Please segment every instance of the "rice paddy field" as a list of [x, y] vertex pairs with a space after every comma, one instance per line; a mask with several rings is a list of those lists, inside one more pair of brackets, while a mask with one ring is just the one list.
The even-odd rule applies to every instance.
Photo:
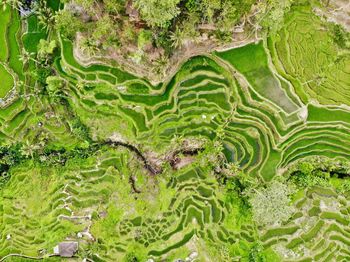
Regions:
[[[262, 185], [288, 174], [288, 170], [298, 163], [317, 158], [335, 164], [350, 161], [350, 56], [335, 44], [325, 22], [313, 13], [311, 4], [293, 4], [285, 19], [285, 23], [278, 34], [241, 47], [192, 57], [181, 64], [174, 75], [166, 76], [165, 81], [157, 85], [101, 60], [85, 65], [75, 57], [73, 43], [54, 30], [50, 33], [40, 25], [35, 15], [22, 17], [12, 8], [0, 9], [0, 118], [0, 261], [66, 261], [53, 255], [53, 248], [61, 241], [78, 241], [80, 250], [70, 261], [163, 261], [294, 261], [350, 261], [350, 187], [339, 192], [341, 185], [349, 181], [350, 168], [337, 177], [331, 172], [330, 184], [299, 188], [292, 201], [293, 215], [281, 224], [259, 225], [240, 197], [230, 200], [227, 188], [219, 178], [220, 174], [212, 164], [206, 145], [221, 156], [224, 163], [233, 165], [248, 178]], [[60, 83], [60, 90], [53, 95], [40, 85], [40, 78], [32, 74], [36, 66], [34, 61], [23, 62], [23, 52], [36, 55], [40, 39], [56, 40], [57, 46], [50, 69]], [[193, 148], [180, 149], [185, 142], [195, 144]], [[175, 168], [170, 156], [175, 154], [179, 162]], [[20, 155], [14, 154], [19, 147]]]

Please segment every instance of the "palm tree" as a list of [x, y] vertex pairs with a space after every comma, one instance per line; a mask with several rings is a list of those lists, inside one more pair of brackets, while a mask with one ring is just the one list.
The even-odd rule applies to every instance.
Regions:
[[34, 155], [40, 147], [38, 145], [34, 144], [28, 140], [26, 140], [26, 142], [22, 145], [21, 149], [21, 153], [28, 158], [30, 158], [29, 157], [33, 159], [34, 157]]
[[85, 80], [79, 79], [77, 83], [76, 82], [76, 87], [78, 90], [82, 90], [86, 84]]
[[22, 48], [22, 51], [20, 55], [19, 56], [19, 60], [23, 62], [24, 66], [25, 65], [29, 63], [29, 61], [37, 62], [37, 60], [33, 58], [34, 54], [35, 53], [29, 53], [26, 49]]
[[98, 50], [98, 48], [94, 41], [90, 38], [89, 37], [85, 37], [81, 40], [80, 45], [80, 47], [82, 51], [90, 56], [94, 56]]
[[47, 7], [46, 1], [39, 1], [36, 5], [35, 9], [37, 10], [35, 12], [39, 21], [40, 22], [38, 23], [48, 30], [46, 31], [48, 31], [52, 29], [55, 23], [55, 16], [53, 10], [49, 7]]
[[171, 140], [171, 150], [175, 151], [174, 152], [180, 149], [181, 149], [182, 145], [183, 145], [184, 139], [183, 135], [180, 135], [176, 134]]
[[172, 45], [174, 48], [178, 48], [182, 46], [186, 37], [185, 31], [180, 29], [179, 27], [176, 27], [175, 31], [171, 33], [170, 37], [172, 41]]
[[2, 5], [4, 11], [5, 9], [6, 11], [7, 6], [8, 6], [21, 12], [21, 8], [23, 5], [22, 1], [20, 0], [2, 0], [0, 4]]
[[167, 56], [163, 55], [158, 58], [158, 59], [153, 62], [152, 72], [156, 74], [161, 75], [159, 74], [165, 75], [165, 70], [169, 60]]
[[24, 88], [26, 86], [24, 82], [20, 80], [17, 79], [15, 82], [15, 86], [19, 88], [20, 89]]

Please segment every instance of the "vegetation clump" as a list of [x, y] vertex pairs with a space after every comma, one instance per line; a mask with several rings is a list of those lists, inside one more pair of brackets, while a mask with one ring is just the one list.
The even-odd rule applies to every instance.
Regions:
[[294, 191], [290, 186], [282, 182], [274, 181], [265, 188], [256, 189], [251, 193], [251, 197], [249, 201], [252, 207], [253, 215], [254, 219], [258, 224], [262, 226], [271, 225], [275, 225], [277, 226], [289, 219], [295, 210], [293, 206], [291, 206], [291, 200], [290, 198]]
[[341, 190], [348, 182], [350, 178], [350, 163], [346, 161], [337, 160], [337, 161], [325, 159], [321, 157], [315, 157], [310, 159], [307, 162], [303, 161], [300, 162], [291, 167], [288, 171], [289, 179], [291, 181], [300, 188], [309, 188], [315, 186], [322, 186], [324, 187], [331, 186], [333, 182], [337, 180], [342, 181], [339, 185], [335, 184]]
[[186, 42], [198, 42], [200, 34], [221, 40], [228, 41], [233, 37], [233, 29], [243, 16], [249, 12], [254, 0], [237, 1], [221, 0], [210, 1], [204, 0], [198, 1], [188, 0], [184, 1], [174, 0], [159, 1], [133, 0], [106, 0], [102, 1], [82, 0], [66, 1], [64, 9], [55, 13], [55, 28], [66, 38], [74, 40], [76, 32], [80, 32], [77, 41], [79, 47], [86, 55], [93, 56], [98, 54], [108, 55], [112, 54], [131, 59], [136, 64], [153, 64], [153, 72], [157, 71], [157, 65], [172, 56], [176, 50], [183, 47]]

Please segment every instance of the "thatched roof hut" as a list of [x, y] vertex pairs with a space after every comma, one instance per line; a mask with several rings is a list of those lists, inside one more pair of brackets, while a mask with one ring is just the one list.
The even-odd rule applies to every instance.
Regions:
[[54, 253], [60, 256], [61, 257], [73, 257], [74, 255], [78, 250], [78, 243], [76, 242], [60, 242], [54, 249]]

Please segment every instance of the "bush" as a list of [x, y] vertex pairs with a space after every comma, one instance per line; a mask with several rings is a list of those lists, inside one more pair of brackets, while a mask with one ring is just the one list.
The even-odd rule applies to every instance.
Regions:
[[341, 192], [339, 193], [346, 194], [350, 194], [350, 179], [345, 179], [347, 180], [344, 180], [340, 187], [339, 191]]
[[61, 10], [56, 14], [55, 19], [55, 24], [56, 30], [58, 30], [64, 36], [69, 39], [74, 39], [75, 36], [77, 32], [82, 30], [83, 28], [83, 24], [79, 19], [79, 18], [74, 16], [70, 11], [66, 10]]
[[44, 66], [38, 65], [35, 70], [30, 73], [33, 78], [42, 86], [45, 86], [46, 84], [46, 80], [51, 74], [52, 76], [52, 69], [48, 66]]
[[152, 32], [148, 30], [142, 30], [138, 36], [138, 47], [139, 49], [143, 49], [146, 45], [152, 44]]
[[19, 164], [27, 158], [21, 153], [21, 151], [22, 145], [18, 143], [10, 146], [6, 146], [0, 147], [0, 189], [4, 187], [9, 180], [11, 176], [9, 172], [8, 172], [12, 166], [18, 165]]
[[167, 30], [162, 29], [157, 32], [155, 40], [156, 46], [159, 47], [163, 48], [165, 50], [165, 54], [167, 55], [171, 54], [173, 48], [172, 45], [172, 41], [169, 34], [168, 34]]
[[255, 189], [251, 194], [249, 201], [252, 207], [253, 214], [253, 218], [257, 224], [264, 226], [274, 224], [280, 224], [286, 221], [290, 218], [294, 211], [294, 207], [290, 206], [290, 197], [294, 190], [290, 185], [278, 181], [274, 181], [266, 187]]
[[130, 252], [132, 253], [129, 253], [125, 256], [124, 261], [127, 262], [139, 262], [139, 260], [134, 253], [135, 252]]
[[148, 25], [152, 27], [156, 26], [165, 28], [169, 25], [171, 20], [177, 16], [181, 12], [177, 5], [181, 0], [164, 0], [160, 1], [156, 0], [137, 0], [133, 3], [135, 3], [136, 8], [140, 11], [142, 18], [146, 21]]
[[263, 262], [267, 261], [264, 254], [263, 253], [264, 249], [261, 243], [257, 242], [258, 243], [254, 243], [254, 244], [249, 251], [248, 257], [248, 261], [251, 262]]
[[350, 34], [346, 32], [342, 26], [338, 24], [335, 24], [333, 27], [333, 39], [336, 44], [341, 48], [350, 48], [350, 41], [349, 36]]
[[90, 142], [91, 142], [91, 139], [89, 135], [90, 131], [88, 127], [76, 116], [72, 122], [71, 126], [72, 130], [72, 133], [76, 136], [85, 141]]
[[245, 187], [244, 186], [240, 180], [236, 178], [228, 178], [226, 182], [225, 189], [226, 189], [225, 198], [225, 202], [229, 205], [237, 205], [244, 214], [245, 212], [249, 210], [250, 206], [247, 198], [243, 193], [244, 189], [241, 189]]
[[305, 188], [315, 186], [329, 186], [331, 181], [331, 177], [338, 178], [345, 178], [350, 171], [350, 165], [348, 162], [329, 159], [325, 158], [318, 158], [311, 158], [306, 161], [300, 162], [289, 168], [289, 180], [294, 183], [297, 187], [301, 188]]

